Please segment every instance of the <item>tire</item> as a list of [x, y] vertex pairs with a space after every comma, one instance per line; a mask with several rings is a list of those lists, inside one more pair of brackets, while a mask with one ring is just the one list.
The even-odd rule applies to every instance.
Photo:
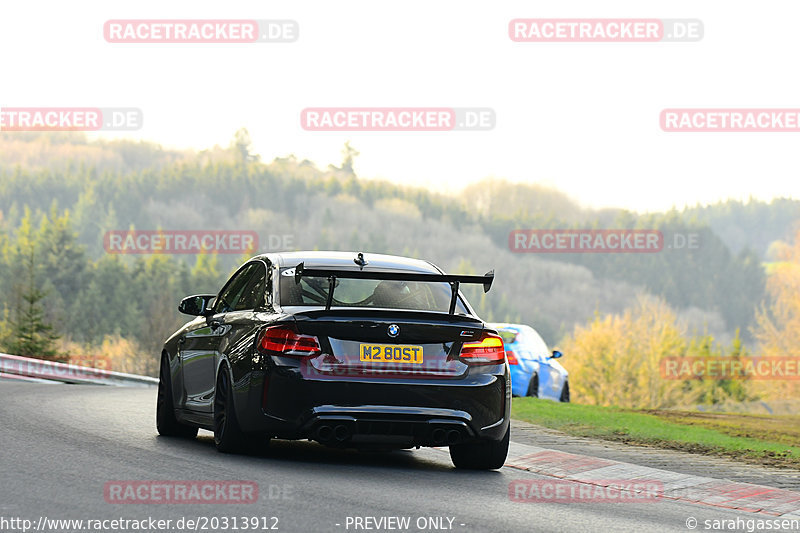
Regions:
[[180, 423], [175, 416], [173, 396], [171, 382], [171, 377], [166, 352], [161, 356], [156, 412], [156, 424], [159, 435], [165, 436], [187, 438], [195, 438], [198, 432], [198, 428]]
[[215, 391], [213, 424], [215, 445], [218, 451], [225, 453], [239, 453], [244, 451], [245, 437], [241, 430], [237, 420], [233, 402], [233, 395], [231, 383], [225, 366], [220, 368]]
[[491, 470], [501, 468], [505, 462], [508, 454], [510, 435], [510, 424], [504, 436], [500, 441], [483, 441], [454, 445], [450, 446], [450, 453], [451, 459], [455, 467], [459, 469], [482, 470]]
[[528, 390], [526, 396], [538, 398], [539, 380], [538, 373], [534, 373], [529, 383]]
[[565, 381], [561, 394], [560, 399], [561, 402], [569, 403], [570, 401], [570, 396], [569, 385], [568, 381]]

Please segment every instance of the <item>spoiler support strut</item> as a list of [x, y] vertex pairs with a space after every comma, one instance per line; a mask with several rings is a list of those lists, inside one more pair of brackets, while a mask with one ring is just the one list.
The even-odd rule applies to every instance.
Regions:
[[452, 291], [448, 314], [454, 314], [457, 301], [457, 296], [460, 284], [458, 280], [450, 283]]

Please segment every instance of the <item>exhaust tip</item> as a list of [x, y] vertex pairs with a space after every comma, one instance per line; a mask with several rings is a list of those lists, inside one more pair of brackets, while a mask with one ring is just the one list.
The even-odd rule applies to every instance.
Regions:
[[451, 445], [454, 444], [458, 443], [461, 439], [461, 435], [459, 431], [457, 430], [451, 430], [447, 432], [447, 443]]
[[321, 425], [317, 430], [317, 436], [318, 440], [323, 441], [329, 441], [333, 437], [334, 431], [332, 427], [328, 425]]
[[438, 428], [433, 430], [432, 434], [432, 438], [435, 444], [444, 444], [446, 440], [447, 436], [445, 430], [441, 428]]
[[349, 429], [344, 425], [339, 424], [335, 427], [334, 431], [334, 435], [337, 441], [344, 441], [349, 437], [350, 433]]

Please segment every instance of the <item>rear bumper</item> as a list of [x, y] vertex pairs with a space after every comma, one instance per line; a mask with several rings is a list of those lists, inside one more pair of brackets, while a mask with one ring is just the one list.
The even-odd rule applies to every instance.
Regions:
[[471, 418], [470, 414], [463, 411], [423, 408], [394, 408], [382, 405], [353, 407], [321, 406], [313, 409], [313, 414], [303, 426], [302, 433], [324, 444], [347, 446], [397, 446], [401, 447], [422, 446], [442, 446], [472, 440], [477, 436], [470, 426]]
[[363, 447], [374, 446], [402, 447], [423, 446], [444, 446], [478, 439], [501, 440], [508, 426], [511, 394], [510, 382], [505, 365], [491, 368], [502, 373], [494, 374], [482, 369], [457, 380], [310, 380], [292, 372], [273, 371], [269, 373], [260, 372], [250, 380], [250, 393], [238, 399], [237, 411], [242, 430], [268, 433], [277, 438], [316, 440], [326, 445]]

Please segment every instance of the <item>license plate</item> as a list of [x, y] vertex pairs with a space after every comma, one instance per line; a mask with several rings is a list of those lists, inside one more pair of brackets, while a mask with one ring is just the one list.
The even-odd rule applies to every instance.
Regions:
[[423, 361], [423, 346], [407, 345], [364, 344], [360, 344], [360, 361], [365, 362], [388, 363], [404, 363], [421, 364]]

